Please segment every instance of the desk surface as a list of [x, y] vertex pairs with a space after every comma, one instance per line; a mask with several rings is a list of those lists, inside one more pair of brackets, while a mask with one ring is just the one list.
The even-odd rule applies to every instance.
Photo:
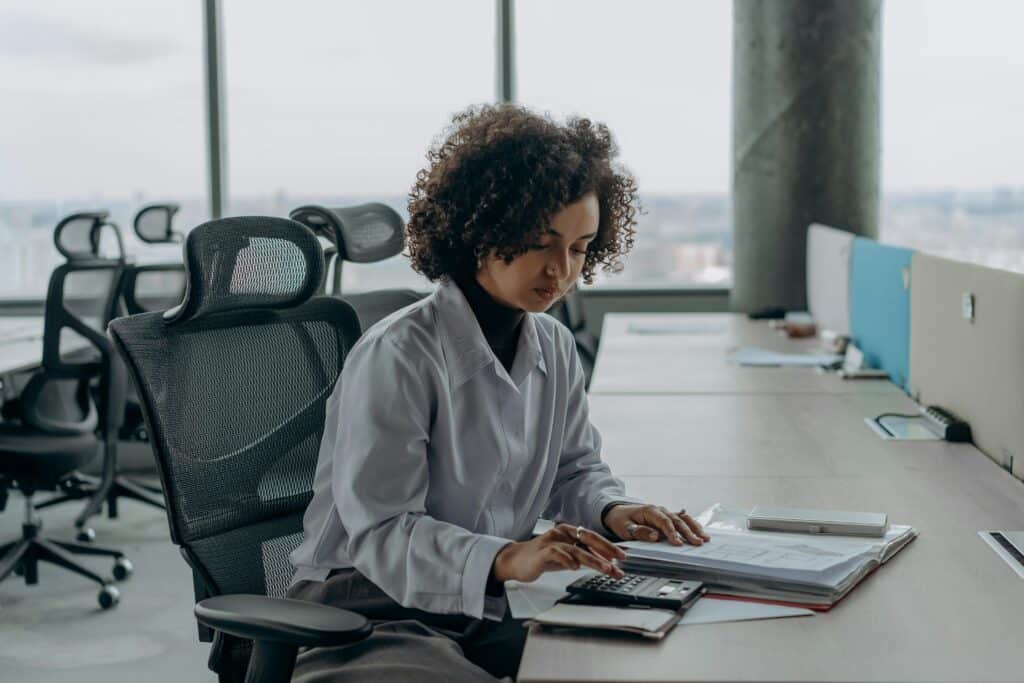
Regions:
[[[1020, 641], [1024, 628], [1024, 583], [977, 535], [977, 530], [1024, 527], [1024, 493], [1019, 482], [970, 445], [933, 441], [882, 441], [863, 421], [886, 411], [914, 412], [917, 404], [888, 383], [855, 384], [800, 368], [735, 368], [723, 361], [729, 346], [758, 345], [782, 351], [804, 350], [814, 342], [793, 342], [739, 316], [614, 316], [609, 316], [589, 400], [592, 420], [603, 435], [603, 456], [633, 495], [664, 505], [698, 511], [715, 502], [886, 511], [894, 522], [915, 525], [921, 536], [829, 612], [811, 617], [679, 627], [659, 644], [622, 637], [531, 631], [519, 673], [519, 681], [826, 681], [1021, 681]], [[632, 321], [680, 324], [679, 335], [626, 333]], [[623, 389], [638, 376], [645, 383]]]
[[40, 364], [42, 356], [43, 316], [0, 316], [0, 376], [28, 370]]
[[766, 321], [751, 321], [741, 314], [609, 314], [605, 316], [596, 368], [590, 387], [590, 394], [778, 393], [899, 394], [899, 388], [885, 380], [842, 380], [831, 373], [824, 373], [814, 368], [784, 367], [740, 367], [729, 362], [728, 354], [731, 349], [746, 346], [757, 346], [785, 353], [813, 352], [817, 346], [817, 340], [793, 340], [770, 328]]
[[944, 442], [885, 442], [863, 423], [863, 416], [913, 405], [903, 396], [745, 396], [598, 396], [591, 399], [593, 419], [604, 435], [606, 458], [632, 494], [657, 503], [697, 511], [716, 501], [741, 505], [765, 504], [887, 511], [894, 522], [913, 524], [922, 535], [829, 612], [806, 618], [700, 625], [677, 629], [661, 644], [619, 638], [534, 632], [529, 636], [519, 681], [1021, 681], [1019, 646], [1024, 627], [1024, 583], [976, 535], [981, 528], [1020, 528], [1024, 522], [1024, 491], [1016, 480], [971, 446]]

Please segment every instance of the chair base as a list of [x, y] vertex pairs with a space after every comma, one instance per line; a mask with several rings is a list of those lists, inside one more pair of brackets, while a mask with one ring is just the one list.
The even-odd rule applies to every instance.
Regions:
[[14, 572], [22, 575], [27, 586], [38, 584], [38, 566], [40, 562], [50, 563], [83, 576], [99, 584], [101, 588], [98, 598], [100, 605], [105, 609], [115, 606], [119, 600], [119, 594], [111, 579], [104, 577], [75, 561], [73, 555], [82, 554], [115, 558], [114, 576], [123, 579], [131, 574], [131, 565], [121, 551], [73, 542], [51, 540], [40, 536], [41, 524], [37, 521], [29, 521], [22, 525], [22, 539], [0, 546], [0, 582]]
[[36, 510], [42, 509], [70, 501], [85, 499], [90, 499], [84, 510], [76, 517], [75, 524], [79, 529], [83, 528], [89, 518], [98, 513], [104, 502], [107, 506], [108, 517], [112, 519], [119, 517], [118, 500], [122, 498], [140, 502], [162, 510], [167, 510], [158, 487], [142, 484], [123, 476], [115, 476], [106, 494], [101, 497], [102, 479], [76, 473], [60, 483], [61, 494], [35, 505]]

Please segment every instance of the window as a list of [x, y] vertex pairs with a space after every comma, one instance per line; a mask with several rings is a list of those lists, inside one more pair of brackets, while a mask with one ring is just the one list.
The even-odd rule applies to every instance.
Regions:
[[607, 285], [626, 286], [727, 285], [731, 279], [732, 247], [730, 189], [732, 21], [731, 3], [694, 0], [666, 0], [625, 3], [618, 0], [519, 0], [515, 5], [518, 100], [527, 106], [563, 117], [576, 113], [607, 124], [620, 145], [622, 162], [636, 175], [646, 214], [640, 217], [636, 244], [621, 274], [595, 280]]
[[[201, 4], [197, 2], [158, 2], [49, 0], [43, 3], [24, 0], [5, 3], [0, 11], [0, 81], [5, 85], [0, 108], [0, 249], [5, 255], [0, 274], [0, 297], [10, 299], [43, 298], [52, 268], [61, 260], [52, 243], [53, 229], [60, 218], [76, 210], [107, 209], [122, 229], [128, 251], [140, 260], [165, 259], [169, 252], [136, 242], [130, 220], [143, 203], [175, 200], [183, 205], [177, 224], [191, 227], [207, 218], [203, 88]], [[180, 247], [174, 247], [173, 255], [180, 259]]]
[[[406, 217], [406, 198], [432, 139], [445, 127], [453, 113], [471, 104], [494, 101], [495, 3], [472, 0], [395, 1], [327, 3], [310, 0], [286, 3], [253, 3], [236, 0], [225, 4], [223, 13], [230, 213], [286, 216], [291, 209], [306, 203], [341, 206], [370, 201], [384, 201]], [[345, 264], [342, 291], [400, 286], [425, 287], [427, 282], [416, 274], [403, 256], [374, 264]]]
[[1024, 20], [1024, 6], [1007, 0], [980, 0], [968, 6], [954, 0], [901, 0], [885, 3], [883, 27], [883, 197], [880, 236], [883, 240], [943, 256], [1024, 272], [1024, 127], [1019, 123], [1024, 106], [1024, 50], [1020, 49], [1019, 32]]

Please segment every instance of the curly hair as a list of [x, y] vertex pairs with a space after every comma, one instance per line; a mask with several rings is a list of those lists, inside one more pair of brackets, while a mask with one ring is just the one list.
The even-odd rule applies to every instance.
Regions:
[[584, 282], [591, 283], [597, 266], [610, 273], [622, 270], [621, 256], [632, 248], [639, 205], [635, 177], [613, 161], [619, 152], [607, 127], [584, 118], [572, 117], [563, 125], [514, 104], [475, 106], [455, 115], [449, 125], [427, 153], [428, 167], [419, 171], [408, 201], [407, 250], [414, 269], [430, 279], [470, 277], [491, 253], [508, 263], [524, 252], [549, 228], [552, 216], [593, 190], [597, 197], [600, 211], [598, 232], [588, 247], [581, 273]]

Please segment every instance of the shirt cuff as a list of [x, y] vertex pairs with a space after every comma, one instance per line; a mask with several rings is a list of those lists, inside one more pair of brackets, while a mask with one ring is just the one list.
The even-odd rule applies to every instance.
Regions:
[[[463, 614], [478, 619], [485, 616], [494, 620], [496, 612], [494, 605], [487, 604], [489, 614], [485, 614], [485, 593], [488, 579], [496, 554], [506, 545], [512, 542], [508, 539], [486, 535], [479, 535], [478, 539], [471, 549], [463, 570], [462, 583], [462, 596]], [[498, 598], [500, 602], [504, 603], [504, 598]]]
[[616, 536], [611, 530], [604, 526], [604, 517], [610, 509], [618, 505], [627, 504], [642, 504], [640, 500], [629, 496], [621, 495], [615, 496], [601, 496], [596, 506], [596, 520], [592, 521], [589, 528], [596, 530], [603, 530], [604, 533], [611, 538], [616, 538]]

